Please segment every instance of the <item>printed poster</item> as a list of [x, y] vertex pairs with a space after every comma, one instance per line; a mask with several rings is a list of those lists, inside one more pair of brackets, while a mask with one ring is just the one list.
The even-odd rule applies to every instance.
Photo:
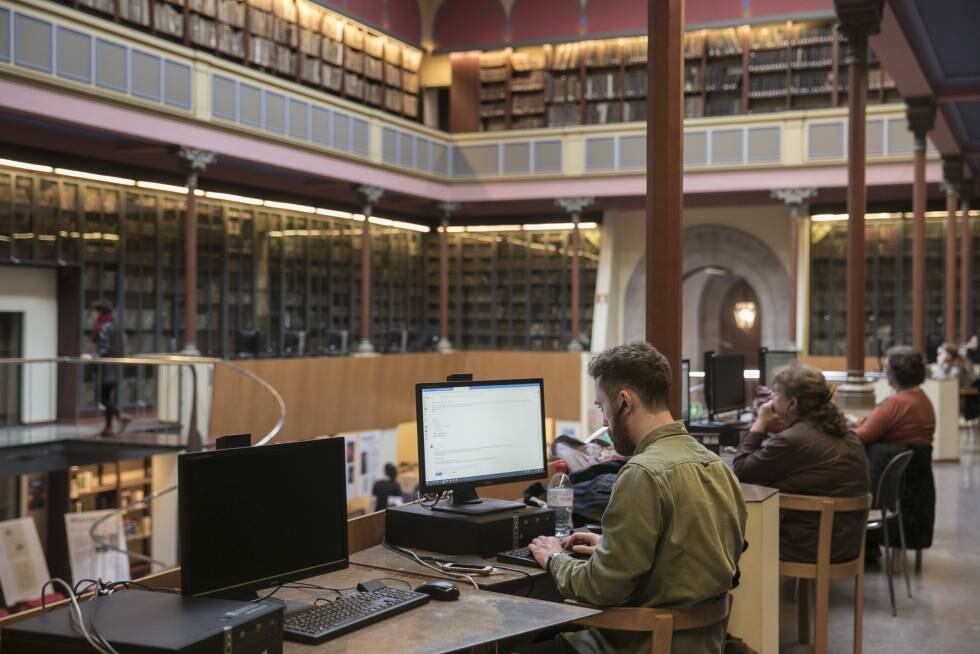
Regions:
[[16, 519], [0, 522], [0, 583], [7, 605], [11, 606], [19, 602], [39, 599], [42, 586], [50, 579], [50, 575], [33, 518], [25, 517]]
[[124, 581], [130, 580], [129, 556], [124, 553], [127, 548], [121, 515], [116, 514], [99, 525], [96, 532], [104, 541], [111, 542], [124, 552], [108, 549], [98, 550], [91, 536], [90, 531], [92, 524], [104, 516], [114, 513], [113, 509], [105, 510], [69, 513], [65, 514], [66, 528], [71, 572], [74, 584], [81, 579], [101, 579], [107, 582]]

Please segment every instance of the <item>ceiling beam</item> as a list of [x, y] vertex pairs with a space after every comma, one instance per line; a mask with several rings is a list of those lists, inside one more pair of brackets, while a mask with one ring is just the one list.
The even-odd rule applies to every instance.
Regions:
[[980, 101], [980, 89], [963, 89], [944, 92], [937, 94], [936, 102], [940, 104], [944, 104], [956, 102], [965, 102]]

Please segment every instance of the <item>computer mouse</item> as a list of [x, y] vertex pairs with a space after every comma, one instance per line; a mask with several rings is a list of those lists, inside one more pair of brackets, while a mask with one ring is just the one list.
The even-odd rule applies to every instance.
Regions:
[[457, 600], [460, 595], [459, 588], [454, 584], [448, 581], [442, 580], [431, 580], [416, 587], [415, 591], [429, 595], [434, 600], [446, 601]]

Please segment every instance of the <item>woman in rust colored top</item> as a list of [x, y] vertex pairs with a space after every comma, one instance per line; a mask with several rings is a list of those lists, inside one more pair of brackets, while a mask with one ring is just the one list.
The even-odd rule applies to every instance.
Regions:
[[[895, 393], [883, 402], [865, 419], [855, 427], [858, 438], [867, 446], [872, 493], [877, 494], [879, 479], [888, 462], [896, 455], [910, 448], [914, 453], [907, 469], [902, 501], [902, 508], [907, 544], [910, 549], [921, 549], [931, 546], [935, 509], [935, 488], [931, 465], [933, 434], [935, 430], [935, 413], [932, 403], [920, 387], [926, 376], [926, 364], [923, 355], [909, 346], [896, 346], [887, 351], [886, 376]], [[869, 545], [875, 544], [870, 538]]]

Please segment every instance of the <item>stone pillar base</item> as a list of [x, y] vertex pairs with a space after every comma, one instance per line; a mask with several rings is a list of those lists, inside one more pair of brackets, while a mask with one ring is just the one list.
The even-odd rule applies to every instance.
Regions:
[[581, 343], [579, 339], [575, 339], [570, 341], [567, 347], [567, 351], [572, 352], [582, 352], [583, 348]]
[[353, 356], [358, 356], [362, 357], [369, 356], [378, 356], [373, 345], [369, 340], [365, 339], [360, 341]]
[[836, 403], [840, 409], [871, 409], [875, 407], [875, 396], [873, 384], [862, 376], [860, 377], [849, 375], [848, 380], [837, 388], [836, 399]]
[[185, 356], [201, 356], [201, 352], [196, 348], [196, 344], [186, 344], [183, 349], [179, 353], [180, 355]]
[[453, 348], [451, 342], [448, 338], [441, 338], [438, 343], [436, 347], [437, 352], [442, 353], [449, 353], [453, 351]]

